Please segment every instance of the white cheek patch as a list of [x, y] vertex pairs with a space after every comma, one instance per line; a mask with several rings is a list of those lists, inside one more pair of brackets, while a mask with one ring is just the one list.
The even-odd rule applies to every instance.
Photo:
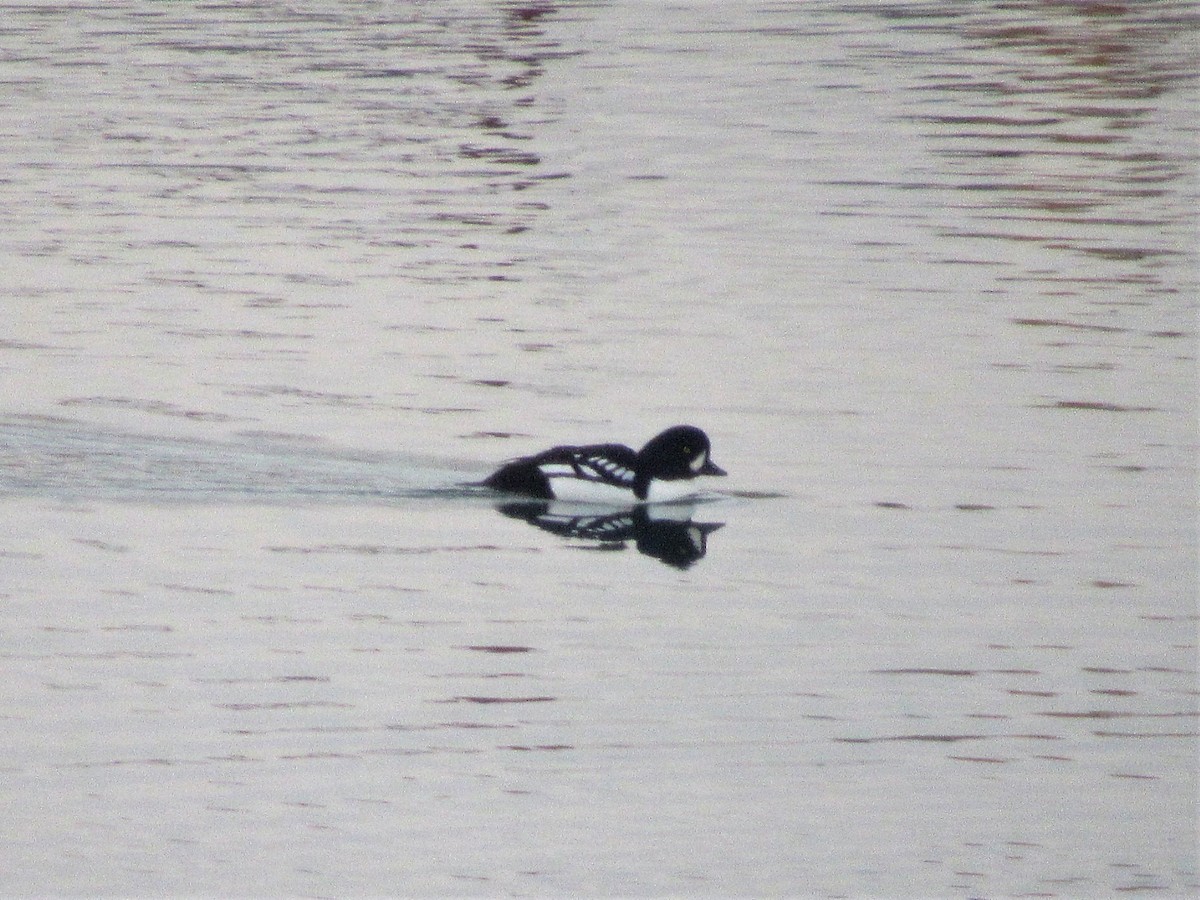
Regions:
[[690, 469], [694, 473], [698, 473], [703, 467], [706, 461], [706, 454], [701, 453], [689, 462]]

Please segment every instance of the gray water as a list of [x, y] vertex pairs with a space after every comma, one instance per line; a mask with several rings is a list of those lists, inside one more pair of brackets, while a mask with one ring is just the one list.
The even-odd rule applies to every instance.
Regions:
[[[0, 893], [11, 895], [511, 895], [1112, 896], [1197, 893], [1196, 134], [1197, 7], [1192, 3], [464, 3], [0, 3], [0, 384], [0, 799]], [[704, 426], [729, 479], [666, 532], [623, 521], [620, 541], [563, 535], [507, 514], [471, 483], [504, 459], [561, 442], [642, 441], [677, 421]]]

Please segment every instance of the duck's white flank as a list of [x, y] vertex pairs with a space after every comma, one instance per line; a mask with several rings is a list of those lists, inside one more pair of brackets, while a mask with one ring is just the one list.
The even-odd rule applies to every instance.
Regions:
[[555, 499], [581, 503], [626, 507], [642, 502], [652, 504], [677, 502], [701, 493], [703, 483], [708, 479], [699, 479], [664, 481], [652, 480], [646, 501], [639, 501], [628, 488], [562, 475], [547, 471]]

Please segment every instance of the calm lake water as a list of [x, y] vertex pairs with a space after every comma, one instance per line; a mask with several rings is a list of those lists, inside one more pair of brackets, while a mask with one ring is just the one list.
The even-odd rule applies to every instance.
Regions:
[[[847, 897], [1192, 895], [1200, 889], [1197, 856], [1197, 5], [1190, 3], [695, 2], [165, 3], [0, 3], [0, 260], [6, 324], [0, 336], [0, 799], [0, 893], [11, 895], [710, 895]], [[617, 541], [554, 533], [470, 487], [500, 460], [562, 442], [642, 441], [678, 421], [704, 426], [729, 477], [716, 497], [668, 520], [616, 516]]]

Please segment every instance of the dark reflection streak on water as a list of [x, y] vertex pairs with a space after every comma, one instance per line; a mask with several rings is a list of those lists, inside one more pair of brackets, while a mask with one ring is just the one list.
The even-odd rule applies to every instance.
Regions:
[[[1002, 219], [1027, 226], [1011, 234], [972, 230], [961, 225], [934, 225], [939, 234], [999, 241], [1034, 241], [1049, 249], [1120, 263], [1106, 279], [1127, 279], [1137, 274], [1156, 284], [1173, 275], [1154, 266], [1155, 259], [1189, 252], [1183, 229], [1193, 218], [1189, 208], [1160, 207], [1162, 215], [1147, 220], [1143, 202], [1127, 215], [1125, 201], [1169, 197], [1163, 186], [1188, 178], [1190, 161], [1169, 149], [1137, 143], [1153, 132], [1143, 127], [1164, 95], [1182, 90], [1195, 76], [1195, 48], [1181, 36], [1200, 27], [1200, 16], [1190, 4], [1118, 5], [1026, 3], [1007, 4], [1002, 12], [981, 3], [932, 19], [940, 4], [849, 6], [842, 9], [886, 18], [906, 29], [942, 33], [963, 43], [957, 50], [908, 49], [897, 35], [895, 45], [862, 48], [862, 57], [889, 65], [903, 63], [916, 98], [925, 93], [929, 103], [954, 103], [955, 109], [945, 112], [916, 108], [904, 118], [935, 128], [924, 135], [940, 166], [932, 187], [948, 187], [969, 197], [964, 208], [971, 218], [996, 219], [998, 211], [1009, 211]], [[1024, 15], [1025, 24], [1013, 24], [1015, 15]]]
[[[112, 216], [112, 229], [95, 252], [110, 260], [110, 244], [157, 250], [148, 276], [222, 293], [226, 279], [246, 274], [246, 244], [277, 250], [301, 271], [280, 272], [279, 296], [251, 296], [247, 304], [285, 303], [288, 283], [348, 284], [348, 278], [308, 271], [292, 249], [342, 241], [391, 250], [384, 274], [406, 273], [425, 283], [451, 285], [488, 279], [497, 265], [512, 280], [512, 248], [482, 244], [485, 233], [514, 234], [528, 229], [546, 206], [520, 197], [543, 176], [541, 153], [532, 146], [539, 124], [557, 115], [536, 87], [548, 61], [573, 55], [546, 37], [544, 21], [561, 13], [555, 4], [531, 2], [478, 7], [459, 5], [348, 6], [315, 12], [238, 3], [199, 8], [171, 6], [143, 14], [122, 4], [94, 6], [92, 18], [77, 20], [71, 8], [22, 9], [12, 25], [30, 31], [46, 28], [45, 54], [17, 70], [17, 88], [37, 94], [77, 92], [82, 100], [74, 114], [82, 126], [59, 141], [57, 159], [22, 174], [24, 193], [57, 202], [55, 173], [76, 170], [82, 211]], [[87, 70], [113, 67], [104, 47], [116, 41], [124, 45], [140, 91], [154, 92], [156, 103], [123, 103], [118, 113], [107, 94], [88, 102], [96, 89]], [[215, 271], [179, 272], [172, 247], [197, 246], [186, 237], [197, 227], [211, 233], [204, 243], [235, 255]], [[270, 215], [269, 206], [306, 211], [289, 222], [286, 242], [274, 243], [253, 226]], [[117, 204], [132, 188], [149, 200], [134, 218]], [[186, 117], [164, 122], [150, 117], [164, 102], [189, 111]], [[445, 253], [436, 276], [422, 277], [431, 250]], [[341, 199], [364, 191], [380, 197], [374, 207]], [[386, 217], [393, 240], [381, 243], [373, 216]], [[62, 249], [24, 246], [21, 255], [41, 255]], [[215, 134], [203, 142], [187, 141], [189, 132]], [[364, 158], [378, 161], [372, 168], [349, 163]], [[75, 41], [69, 54], [57, 43]], [[22, 220], [41, 216], [22, 210]]]
[[[1020, 0], [1002, 5], [931, 3], [839, 6], [838, 10], [856, 17], [887, 19], [888, 28], [857, 44], [840, 64], [853, 71], [869, 70], [865, 83], [898, 82], [904, 101], [892, 115], [895, 128], [915, 134], [920, 149], [892, 181], [866, 180], [869, 184], [906, 192], [897, 203], [916, 227], [937, 235], [939, 251], [921, 260], [944, 270], [953, 265], [975, 277], [958, 279], [962, 288], [996, 305], [1012, 299], [1022, 306], [998, 311], [995, 322], [1066, 321], [1074, 329], [1106, 328], [1107, 339], [1042, 341], [1030, 328], [1015, 334], [1014, 357], [1035, 354], [1043, 366], [1013, 365], [1008, 372], [1030, 371], [1034, 378], [1013, 378], [1003, 389], [1027, 393], [1029, 409], [1141, 411], [1179, 407], [1129, 378], [1096, 383], [1101, 396], [1079, 396], [1075, 372], [1124, 371], [1136, 366], [1130, 356], [1147, 352], [1142, 336], [1194, 336], [1194, 299], [1197, 295], [1195, 167], [1198, 159], [1193, 96], [1200, 60], [1194, 36], [1200, 28], [1200, 11], [1191, 3], [1122, 4], [1046, 3]], [[1161, 347], [1158, 365], [1176, 367], [1195, 360], [1191, 348]], [[876, 212], [850, 199], [826, 214], [870, 216]], [[1181, 431], [1177, 441], [1192, 445], [1194, 438]]]

